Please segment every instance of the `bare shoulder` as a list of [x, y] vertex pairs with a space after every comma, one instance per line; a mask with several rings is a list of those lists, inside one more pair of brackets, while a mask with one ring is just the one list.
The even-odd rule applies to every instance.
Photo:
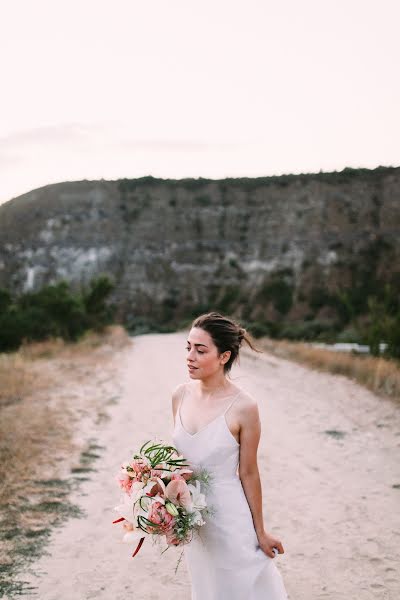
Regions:
[[175, 415], [175, 413], [176, 409], [179, 402], [185, 389], [187, 384], [185, 382], [179, 384], [173, 389], [171, 393], [172, 401], [172, 408]]
[[236, 410], [238, 419], [241, 424], [251, 423], [255, 423], [260, 421], [259, 413], [258, 404], [254, 397], [251, 394], [244, 390], [242, 390], [238, 398], [236, 405]]

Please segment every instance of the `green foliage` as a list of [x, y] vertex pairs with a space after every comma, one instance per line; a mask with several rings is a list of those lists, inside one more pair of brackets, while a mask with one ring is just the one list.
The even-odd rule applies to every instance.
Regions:
[[236, 304], [239, 298], [241, 291], [240, 286], [234, 285], [225, 286], [222, 298], [216, 303], [217, 305], [216, 310], [223, 312], [229, 312]]
[[105, 302], [115, 287], [107, 276], [102, 275], [96, 279], [92, 279], [90, 283], [90, 287], [89, 291], [84, 291], [82, 299], [86, 314], [87, 323], [89, 327], [97, 331], [101, 331], [107, 325], [111, 324], [115, 313], [116, 308], [115, 305], [109, 305]]
[[27, 292], [13, 299], [7, 290], [0, 289], [0, 352], [16, 350], [21, 344], [24, 339], [28, 341], [39, 341], [51, 337], [60, 337], [69, 341], [75, 341], [88, 329], [100, 330], [106, 325], [111, 323], [115, 307], [106, 305], [106, 300], [113, 287], [107, 277], [102, 276], [91, 281], [89, 290], [84, 290], [82, 294], [72, 292], [67, 281], [61, 281], [53, 285], [46, 286], [35, 292]]
[[400, 311], [391, 320], [390, 328], [387, 332], [386, 343], [387, 341], [388, 346], [385, 352], [387, 356], [397, 359], [400, 359]]
[[336, 337], [336, 342], [343, 343], [362, 343], [363, 339], [358, 330], [354, 327], [348, 327], [341, 331]]
[[370, 347], [371, 354], [376, 355], [381, 354], [380, 349], [380, 343], [387, 343], [387, 348], [383, 353], [387, 356], [395, 358], [400, 358], [400, 305], [398, 296], [393, 293], [393, 289], [388, 285], [384, 287], [384, 293], [381, 298], [373, 297], [368, 297], [368, 305], [369, 309], [368, 318], [368, 325], [359, 328], [366, 342]]
[[8, 290], [2, 289], [0, 287], [0, 315], [6, 311], [10, 305], [12, 300], [10, 292]]
[[378, 273], [379, 271], [379, 265], [391, 260], [391, 256], [393, 249], [391, 245], [385, 240], [379, 237], [361, 250], [357, 255], [352, 265], [350, 265], [351, 271], [351, 284], [348, 288], [340, 290], [335, 297], [331, 298], [332, 304], [336, 305], [339, 315], [343, 324], [351, 322], [359, 315], [366, 314], [369, 310], [369, 298], [373, 296], [380, 300], [383, 300], [384, 290], [384, 286], [380, 280]]
[[144, 186], [154, 186], [162, 184], [165, 187], [185, 189], [191, 191], [200, 191], [205, 185], [216, 184], [223, 194], [228, 192], [230, 188], [238, 188], [250, 191], [258, 189], [256, 188], [272, 185], [283, 187], [298, 181], [305, 184], [311, 181], [317, 181], [335, 185], [343, 183], [348, 183], [358, 178], [363, 178], [371, 181], [379, 181], [381, 177], [396, 172], [396, 167], [390, 167], [380, 166], [374, 169], [359, 168], [361, 169], [347, 167], [340, 171], [311, 173], [287, 174], [250, 178], [246, 177], [242, 178], [228, 178], [216, 180], [204, 178], [164, 179], [149, 176], [133, 179], [122, 179], [118, 180], [119, 191], [123, 195]]
[[259, 338], [265, 336], [274, 338], [279, 337], [280, 331], [280, 324], [276, 322], [268, 321], [262, 322], [258, 322], [250, 322], [246, 323], [246, 327], [255, 338]]
[[199, 195], [194, 198], [195, 202], [201, 206], [207, 206], [211, 204], [213, 202], [212, 201], [211, 197], [207, 194], [202, 194], [200, 195]]
[[16, 308], [22, 315], [25, 326], [25, 332], [24, 337], [28, 340], [42, 340], [50, 336], [61, 337], [66, 340], [75, 341], [87, 326], [85, 322], [85, 313], [81, 298], [72, 294], [66, 281], [61, 281], [57, 284], [47, 286], [36, 292], [28, 292], [19, 297], [16, 302]]
[[284, 278], [284, 274], [277, 272], [268, 280], [262, 285], [257, 294], [257, 301], [260, 302], [267, 303], [271, 302], [277, 311], [283, 315], [287, 314], [291, 307], [293, 302], [293, 287]]
[[315, 340], [323, 342], [329, 342], [334, 341], [337, 329], [334, 323], [320, 320], [313, 320], [315, 321], [303, 322], [299, 322], [291, 324], [287, 323], [281, 328], [279, 337], [291, 340], [307, 341], [311, 341]]
[[310, 306], [314, 311], [318, 311], [321, 308], [327, 305], [337, 304], [336, 298], [332, 295], [325, 289], [321, 287], [315, 287], [311, 289], [308, 300]]

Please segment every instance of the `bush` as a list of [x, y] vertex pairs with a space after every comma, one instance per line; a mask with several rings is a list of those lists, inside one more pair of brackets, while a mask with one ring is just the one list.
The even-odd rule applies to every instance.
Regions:
[[277, 322], [267, 321], [265, 322], [250, 322], [246, 324], [246, 329], [247, 327], [254, 338], [258, 338], [266, 336], [273, 338], [279, 337], [280, 330], [280, 326]]
[[91, 281], [89, 291], [83, 291], [83, 303], [86, 313], [87, 325], [91, 328], [97, 331], [101, 331], [108, 325], [112, 323], [116, 309], [116, 305], [107, 305], [106, 300], [114, 288], [112, 283], [109, 278], [103, 275]]
[[293, 302], [293, 288], [277, 271], [271, 278], [263, 284], [257, 294], [257, 301], [263, 303], [267, 303], [271, 302], [276, 310], [282, 315], [287, 314], [291, 307]]
[[13, 299], [7, 290], [0, 290], [0, 352], [16, 350], [24, 340], [29, 341], [41, 341], [51, 337], [60, 337], [68, 341], [76, 341], [83, 333], [89, 329], [100, 331], [106, 325], [111, 324], [115, 307], [106, 305], [106, 299], [113, 287], [108, 278], [103, 276], [90, 282], [90, 289], [80, 294], [71, 292], [67, 281], [61, 281], [53, 285], [46, 286], [36, 292], [27, 292]]
[[22, 314], [25, 326], [24, 338], [30, 341], [35, 340], [42, 340], [51, 336], [73, 341], [78, 339], [79, 335], [88, 328], [83, 302], [80, 296], [74, 296], [69, 289], [69, 284], [65, 281], [61, 281], [57, 284], [44, 287], [36, 292], [28, 292], [19, 297], [16, 302], [17, 309]]
[[368, 318], [368, 324], [363, 327], [361, 331], [367, 344], [369, 345], [371, 354], [377, 356], [380, 354], [380, 343], [386, 343], [387, 347], [384, 353], [387, 357], [400, 358], [400, 308], [398, 298], [390, 286], [385, 286], [384, 295], [382, 300], [375, 297], [368, 297], [368, 304], [369, 311]]
[[288, 324], [282, 327], [279, 337], [291, 340], [310, 341], [314, 340], [325, 341], [331, 341], [334, 339], [337, 328], [332, 322], [313, 320], [315, 321], [292, 323], [294, 324]]

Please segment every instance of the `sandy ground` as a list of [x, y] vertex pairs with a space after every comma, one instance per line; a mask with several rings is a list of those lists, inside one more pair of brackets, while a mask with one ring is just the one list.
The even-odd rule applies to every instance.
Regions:
[[[400, 596], [400, 463], [398, 458], [400, 441], [400, 409], [391, 401], [379, 398], [343, 377], [319, 373], [267, 354], [257, 355], [246, 350], [232, 372], [232, 380], [258, 400], [262, 425], [259, 458], [266, 528], [282, 540], [286, 552], [274, 559], [283, 576], [290, 600], [365, 600], [374, 599], [397, 600]], [[36, 588], [29, 596], [45, 600], [125, 600], [132, 597], [141, 600], [190, 600], [190, 583], [183, 559], [175, 576], [174, 569], [181, 550], [171, 548], [160, 557], [161, 549], [146, 540], [138, 555], [132, 559], [130, 546], [121, 542], [122, 526], [112, 524], [119, 493], [114, 477], [121, 461], [128, 458], [146, 440], [156, 436], [170, 443], [173, 428], [170, 393], [177, 384], [189, 379], [185, 366], [185, 333], [137, 335], [131, 346], [121, 352], [121, 361], [115, 371], [115, 383], [120, 400], [109, 408], [109, 417], [96, 432], [98, 441], [105, 447], [95, 466], [97, 470], [72, 499], [87, 513], [87, 519], [71, 519], [60, 529], [54, 530], [46, 549], [49, 553], [30, 566], [23, 578]]]

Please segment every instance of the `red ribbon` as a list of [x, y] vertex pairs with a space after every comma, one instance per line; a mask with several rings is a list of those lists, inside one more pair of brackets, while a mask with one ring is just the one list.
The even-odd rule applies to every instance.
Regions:
[[[132, 556], [133, 557], [138, 553], [144, 541], [145, 537], [142, 537], [139, 542]], [[120, 517], [112, 522], [113, 524], [126, 520], [124, 517]]]
[[142, 537], [139, 542], [138, 545], [135, 550], [133, 554], [132, 555], [133, 558], [139, 551], [144, 541], [145, 537]]

